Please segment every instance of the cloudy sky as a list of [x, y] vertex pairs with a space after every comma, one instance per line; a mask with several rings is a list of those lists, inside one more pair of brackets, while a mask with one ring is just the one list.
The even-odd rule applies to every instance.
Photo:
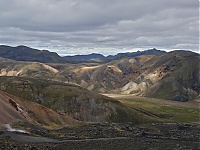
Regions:
[[41, 49], [46, 49], [57, 52], [61, 55], [84, 54], [95, 52], [101, 53], [106, 55], [120, 52], [142, 50], [152, 48], [167, 50], [180, 49], [189, 49], [198, 52], [199, 50], [199, 0], [0, 0], [0, 44], [13, 46], [24, 45]]

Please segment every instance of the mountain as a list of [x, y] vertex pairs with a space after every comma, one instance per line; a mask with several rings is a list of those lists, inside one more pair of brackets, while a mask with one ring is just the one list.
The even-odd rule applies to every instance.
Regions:
[[56, 128], [65, 126], [82, 124], [81, 122], [73, 119], [66, 115], [63, 115], [59, 113], [41, 105], [36, 103], [21, 99], [15, 96], [8, 94], [4, 92], [0, 91], [0, 124], [10, 124], [14, 122], [21, 121], [36, 123], [36, 124], [49, 128]]
[[147, 61], [140, 67], [143, 71], [139, 76], [131, 81], [121, 89], [122, 93], [127, 93], [125, 94], [134, 93], [137, 95], [141, 95], [149, 97], [169, 99], [180, 101], [186, 101], [197, 98], [200, 92], [200, 80], [199, 76], [200, 64], [199, 66], [200, 59], [199, 54], [188, 51], [183, 51], [173, 51], [162, 55], [158, 55]]
[[0, 45], [0, 57], [6, 58], [19, 61], [30, 61], [34, 62], [51, 63], [62, 63], [73, 62], [73, 60], [70, 60], [70, 61], [65, 58], [61, 57], [56, 53], [54, 52], [50, 52], [46, 50], [39, 50], [24, 46], [11, 47], [11, 46]]
[[[114, 91], [115, 90], [120, 88], [126, 84], [130, 80], [134, 78], [139, 76], [141, 72], [140, 65], [144, 63], [146, 61], [153, 57], [154, 56], [148, 56], [142, 55], [144, 56], [140, 56], [133, 58], [122, 58], [118, 60], [111, 61], [111, 62], [99, 65], [78, 65], [80, 66], [74, 65], [61, 70], [58, 74], [61, 76], [65, 76], [68, 82], [80, 85], [81, 86], [90, 90], [99, 92], [104, 93], [113, 93]], [[52, 67], [57, 68], [54, 64]]]
[[75, 65], [70, 67], [64, 68], [58, 74], [65, 77], [68, 82], [80, 85], [81, 86], [90, 90], [95, 91], [102, 93], [112, 93], [133, 94], [141, 96], [153, 97], [157, 98], [170, 99], [180, 101], [187, 101], [192, 99], [196, 99], [199, 95], [200, 84], [199, 77], [199, 54], [193, 52], [187, 51], [180, 50], [158, 55], [143, 55], [131, 58], [123, 57], [119, 59], [111, 61], [110, 62], [98, 65], [84, 65], [84, 64], [77, 66]]

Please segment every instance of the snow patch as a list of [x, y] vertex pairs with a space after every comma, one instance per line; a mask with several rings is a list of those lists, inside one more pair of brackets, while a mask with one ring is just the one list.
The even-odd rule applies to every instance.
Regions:
[[7, 131], [12, 132], [26, 133], [29, 133], [27, 131], [19, 129], [15, 129], [10, 126], [10, 124], [4, 124], [4, 125], [7, 129]]

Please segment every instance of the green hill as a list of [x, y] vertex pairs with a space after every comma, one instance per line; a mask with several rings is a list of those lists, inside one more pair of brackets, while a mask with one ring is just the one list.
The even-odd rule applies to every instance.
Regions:
[[30, 101], [38, 103], [56, 111], [62, 114], [68, 115], [75, 119], [83, 121], [96, 122], [132, 122], [136, 124], [141, 123], [145, 121], [150, 122], [157, 120], [157, 118], [153, 118], [142, 113], [131, 109], [127, 107], [118, 101], [108, 97], [95, 93], [74, 85], [66, 84], [58, 82], [54, 82], [49, 80], [43, 80], [27, 78], [15, 77], [0, 77], [0, 89], [8, 93]]

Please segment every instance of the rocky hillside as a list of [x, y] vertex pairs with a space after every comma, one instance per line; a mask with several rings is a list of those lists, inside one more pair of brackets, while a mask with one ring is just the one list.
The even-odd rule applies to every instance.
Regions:
[[52, 128], [57, 128], [65, 126], [82, 124], [81, 123], [81, 122], [73, 119], [66, 115], [63, 115], [39, 104], [21, 99], [15, 96], [13, 96], [4, 92], [0, 91], [0, 124], [10, 124], [14, 122], [21, 121], [26, 121], [31, 122], [35, 124], [42, 125], [43, 127]]

